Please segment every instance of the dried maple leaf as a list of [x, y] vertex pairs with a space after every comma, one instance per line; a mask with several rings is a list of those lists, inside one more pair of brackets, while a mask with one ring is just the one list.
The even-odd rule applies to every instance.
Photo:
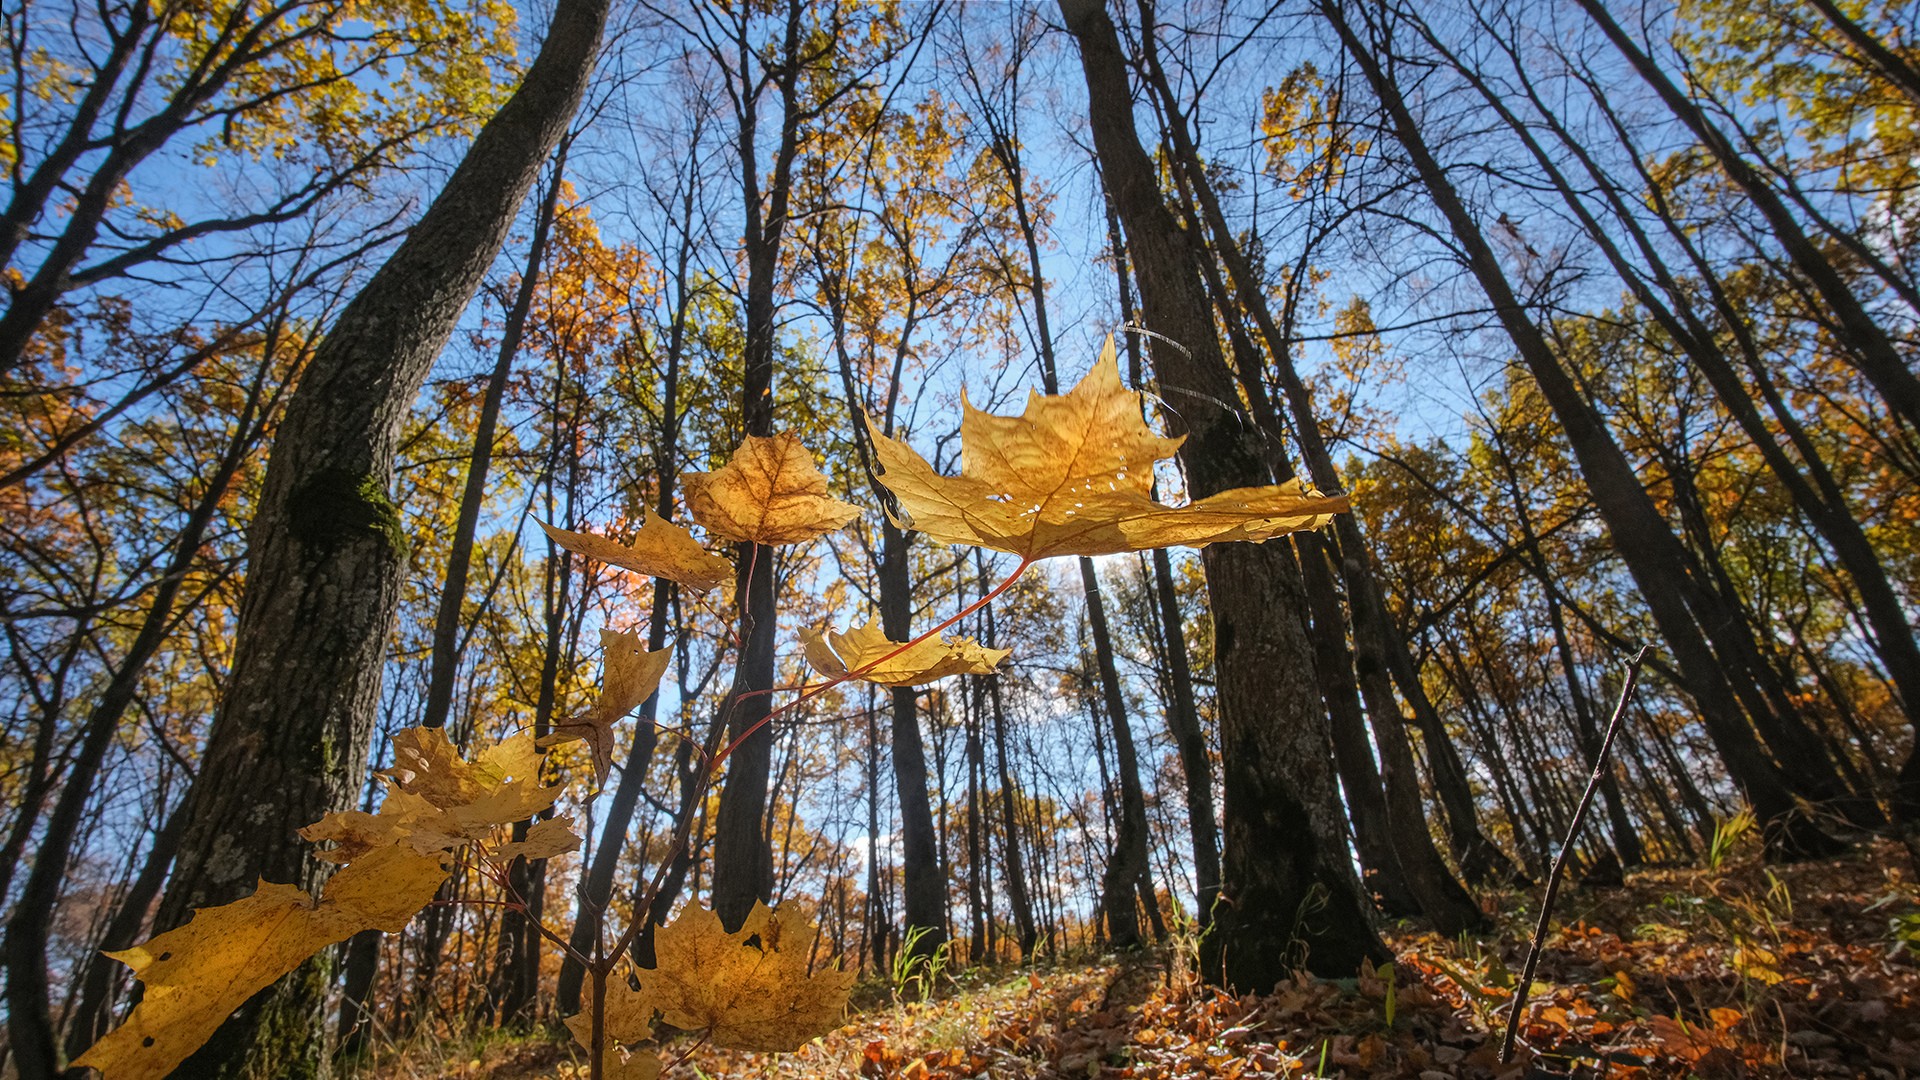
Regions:
[[389, 781], [389, 789], [377, 814], [370, 814], [358, 810], [332, 813], [299, 831], [299, 835], [310, 842], [333, 842], [333, 848], [316, 852], [316, 857], [324, 861], [345, 864], [376, 848], [404, 843], [422, 855], [451, 851], [474, 838], [459, 835], [461, 828], [445, 811], [420, 797], [393, 787]]
[[812, 456], [794, 435], [784, 433], [770, 437], [748, 436], [726, 465], [710, 473], [688, 473], [683, 476], [689, 509], [694, 519], [714, 537], [770, 545], [803, 543], [843, 527], [861, 513], [858, 507], [830, 497], [826, 478], [815, 465]]
[[667, 1023], [689, 1030], [706, 1029], [715, 1046], [745, 1050], [792, 1051], [832, 1029], [839, 1021], [855, 976], [853, 972], [829, 969], [809, 974], [807, 964], [816, 933], [797, 909], [785, 905], [772, 911], [758, 902], [739, 931], [727, 934], [715, 912], [693, 904], [655, 934], [656, 967], [639, 972], [643, 991], [661, 1011]]
[[573, 819], [569, 814], [536, 822], [528, 829], [525, 839], [500, 845], [492, 852], [495, 859], [505, 861], [518, 857], [529, 859], [546, 859], [576, 850], [582, 845], [582, 838], [572, 831]]
[[189, 922], [133, 948], [107, 954], [129, 966], [144, 985], [143, 998], [123, 1024], [95, 1044], [73, 1064], [99, 1069], [107, 1080], [157, 1080], [168, 1075], [207, 1040], [223, 1021], [251, 997], [325, 947], [368, 928], [397, 933], [427, 904], [447, 875], [438, 856], [422, 855], [399, 844], [368, 851], [329, 880], [319, 901], [293, 885], [261, 882], [254, 893], [234, 903], [198, 910]]
[[849, 676], [888, 686], [915, 686], [957, 674], [993, 674], [996, 664], [1010, 655], [1010, 650], [985, 648], [969, 637], [931, 638], [888, 657], [905, 643], [889, 640], [878, 626], [871, 624], [843, 632], [802, 628], [800, 635], [807, 658], [816, 671], [833, 678]]
[[[200, 910], [188, 923], [132, 949], [109, 954], [131, 966], [145, 987], [142, 1001], [122, 1026], [104, 1037], [77, 1062], [99, 1069], [111, 1080], [167, 1076], [251, 996], [323, 948], [368, 928], [397, 932], [430, 901], [447, 875], [446, 862], [461, 847], [552, 806], [563, 787], [539, 785], [541, 757], [530, 734], [519, 734], [482, 751], [473, 763], [463, 760], [441, 729], [411, 728], [394, 736], [395, 766], [381, 774], [389, 787], [379, 814], [349, 811], [330, 814], [299, 832], [310, 841], [331, 841], [335, 846], [317, 857], [347, 863], [327, 884], [319, 901], [295, 886], [261, 882], [254, 893], [234, 903]], [[511, 853], [545, 858], [578, 845], [566, 817], [536, 824], [522, 843], [504, 845]]]
[[543, 786], [537, 781], [542, 760], [530, 733], [521, 733], [482, 751], [474, 762], [464, 761], [441, 729], [410, 728], [394, 736], [395, 766], [380, 773], [388, 789], [378, 814], [355, 811], [335, 812], [300, 830], [299, 835], [312, 842], [332, 841], [334, 848], [316, 853], [323, 860], [345, 864], [376, 848], [402, 843], [422, 855], [449, 853], [473, 841], [490, 838], [496, 827], [531, 818], [552, 805], [564, 789], [561, 785]]
[[638, 634], [602, 630], [603, 660], [603, 678], [600, 696], [592, 707], [578, 716], [556, 724], [552, 733], [541, 738], [537, 746], [547, 747], [577, 740], [586, 740], [593, 756], [597, 784], [604, 785], [612, 764], [615, 725], [653, 694], [672, 656], [672, 649], [647, 652]]
[[541, 527], [556, 544], [576, 553], [649, 576], [669, 579], [702, 593], [730, 579], [734, 573], [732, 562], [704, 549], [686, 529], [660, 517], [649, 508], [643, 511], [643, 523], [631, 544], [624, 544], [606, 537], [560, 529], [542, 522]]
[[1021, 417], [1002, 417], [979, 411], [963, 398], [961, 474], [944, 477], [905, 442], [884, 436], [867, 420], [881, 470], [879, 478], [898, 500], [902, 524], [946, 543], [984, 546], [1032, 560], [1062, 555], [1099, 555], [1177, 545], [1197, 547], [1220, 541], [1263, 540], [1290, 532], [1321, 527], [1349, 505], [1344, 497], [1323, 497], [1297, 480], [1280, 485], [1231, 489], [1179, 507], [1158, 503], [1150, 497], [1155, 462], [1173, 456], [1184, 439], [1156, 436], [1142, 419], [1139, 394], [1126, 389], [1119, 376], [1113, 341], [1109, 336], [1099, 362], [1067, 395], [1032, 394]]
[[543, 786], [539, 780], [543, 759], [530, 732], [520, 732], [482, 751], [474, 762], [465, 762], [440, 728], [409, 728], [394, 735], [394, 766], [380, 774], [390, 781], [389, 797], [401, 791], [445, 812], [452, 834], [468, 840], [486, 838], [494, 827], [531, 818], [553, 805], [565, 788], [561, 785]]
[[[403, 730], [393, 737], [394, 764], [379, 774], [391, 780], [394, 788], [416, 796], [436, 807], [449, 811], [506, 795], [524, 798], [536, 811], [550, 805], [560, 792], [559, 787], [541, 789], [537, 783], [543, 759], [530, 732], [520, 732], [482, 750], [473, 763], [463, 760], [443, 729], [418, 727]], [[546, 793], [553, 795], [542, 804], [537, 801]], [[508, 817], [497, 823], [507, 823], [520, 817]]]
[[[608, 992], [602, 1018], [603, 1072], [610, 1080], [652, 1080], [662, 1071], [659, 1059], [650, 1052], [627, 1050], [625, 1046], [650, 1037], [656, 1007], [647, 995], [630, 987], [625, 976], [615, 975], [608, 978]], [[594, 998], [592, 982], [583, 984], [581, 1011], [563, 1021], [580, 1046], [590, 1052], [592, 1048], [592, 1014]]]

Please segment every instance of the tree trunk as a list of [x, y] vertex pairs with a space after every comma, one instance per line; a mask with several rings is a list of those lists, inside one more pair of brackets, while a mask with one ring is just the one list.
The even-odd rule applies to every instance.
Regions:
[[[713, 908], [730, 931], [742, 925], [756, 903], [770, 898], [773, 882], [771, 846], [762, 826], [767, 803], [774, 731], [761, 723], [772, 713], [771, 690], [775, 680], [777, 615], [773, 548], [740, 542], [736, 548], [740, 651], [730, 692], [721, 707], [736, 745], [729, 757], [716, 818], [711, 889]], [[739, 112], [738, 148], [745, 219], [743, 246], [747, 266], [742, 393], [743, 435], [772, 436], [776, 294], [781, 245], [791, 190], [790, 178], [799, 142], [801, 25], [799, 0], [789, 0], [785, 37], [779, 49], [780, 65], [767, 73], [781, 104], [779, 141], [764, 200], [760, 188], [757, 137], [758, 88], [739, 88], [733, 97]]]
[[[1196, 237], [1206, 231], [1234, 286], [1232, 294], [1216, 281], [1224, 318], [1235, 300], [1253, 319], [1262, 336], [1288, 406], [1311, 479], [1324, 492], [1338, 494], [1343, 486], [1319, 427], [1319, 417], [1306, 384], [1293, 365], [1291, 304], [1284, 325], [1275, 319], [1266, 298], [1266, 289], [1228, 224], [1174, 92], [1159, 63], [1151, 36], [1145, 41], [1148, 80], [1159, 97], [1182, 176], [1182, 190], [1189, 194], [1189, 231]], [[1339, 514], [1334, 522], [1356, 641], [1364, 635], [1378, 652], [1411, 705], [1429, 743], [1441, 743], [1445, 752], [1434, 755], [1436, 784], [1445, 803], [1450, 837], [1470, 881], [1517, 875], [1511, 861], [1482, 834], [1463, 772], [1414, 670], [1406, 646], [1389, 622], [1356, 515]], [[1263, 375], [1249, 348], [1248, 362], [1237, 366], [1242, 388], [1254, 405], [1256, 415], [1277, 440], [1281, 424], [1265, 388]], [[1435, 877], [1436, 902], [1442, 911], [1457, 908], [1463, 892], [1443, 886]], [[1375, 699], [1391, 702], [1392, 689], [1384, 684], [1373, 686]], [[1319, 542], [1331, 552], [1333, 541]], [[1310, 594], [1315, 579], [1307, 577]]]
[[1847, 42], [1859, 50], [1867, 65], [1878, 71], [1909, 99], [1910, 107], [1920, 108], [1920, 71], [1899, 54], [1888, 47], [1857, 21], [1849, 17], [1834, 0], [1809, 0], [1809, 2]]
[[[938, 849], [939, 837], [931, 811], [925, 752], [918, 721], [918, 691], [913, 687], [892, 687], [890, 693], [892, 708], [891, 735], [894, 779], [899, 806], [904, 887], [903, 916], [911, 955], [928, 956], [948, 939], [946, 912], [946, 881], [940, 865]], [[883, 553], [880, 565], [882, 629], [891, 640], [904, 641], [912, 639], [909, 549], [906, 536], [889, 520], [882, 522]], [[915, 938], [915, 929], [926, 931]]]
[[[585, 956], [599, 956], [603, 916], [612, 897], [614, 879], [658, 737], [657, 718], [660, 695], [655, 691], [639, 708], [632, 746], [608, 810], [590, 870], [579, 898], [568, 945]], [[655, 449], [656, 496], [653, 511], [663, 519], [671, 519], [680, 464], [679, 436], [680, 426], [679, 383], [694, 290], [691, 275], [692, 237], [683, 231], [674, 266], [675, 305], [665, 350], [666, 366], [660, 389], [660, 418]], [[669, 611], [677, 607], [677, 588], [671, 580], [656, 578], [648, 627], [648, 651], [658, 651], [668, 645]], [[560, 1015], [578, 1013], [585, 969], [568, 956], [562, 962], [556, 989], [556, 1003]], [[680, 207], [684, 222], [692, 222], [694, 186], [687, 185]]]
[[[291, 835], [325, 814], [351, 806], [363, 780], [386, 644], [393, 621], [407, 541], [400, 515], [388, 494], [399, 430], [424, 378], [502, 243], [511, 220], [583, 93], [606, 16], [605, 0], [560, 0], [541, 51], [514, 95], [485, 125], [459, 167], [401, 246], [341, 314], [310, 363], [279, 430], [249, 538], [249, 573], [238, 624], [232, 671], [191, 791], [173, 883], [162, 903], [158, 928], [178, 926], [198, 907], [229, 902], [249, 893], [261, 878], [316, 888], [331, 869]], [[281, 1077], [319, 1076], [324, 1070], [316, 1013], [325, 998], [327, 960], [317, 959], [249, 1001], [183, 1068], [183, 1076], [238, 1077], [251, 1061]]]
[[1429, 150], [1415, 120], [1377, 58], [1348, 23], [1338, 0], [1327, 0], [1319, 8], [1360, 68], [1387, 112], [1391, 126], [1460, 247], [1467, 265], [1481, 286], [1561, 426], [1612, 537], [1679, 664], [1688, 691], [1697, 704], [1733, 779], [1746, 791], [1766, 829], [1770, 849], [1784, 854], [1825, 855], [1842, 847], [1799, 815], [1780, 770], [1759, 746], [1717, 656], [1694, 621], [1695, 615], [1717, 626], [1727, 615], [1691, 578], [1686, 554], [1634, 475], [1631, 464], [1521, 305], [1476, 221]]
[[[1313, 679], [1299, 568], [1286, 545], [1225, 543], [1203, 549], [1217, 644], [1216, 667], [1226, 801], [1222, 904], [1202, 945], [1203, 968], [1209, 980], [1247, 991], [1264, 992], [1303, 962], [1317, 973], [1347, 975], [1365, 961], [1383, 962], [1388, 956], [1371, 923], [1369, 907], [1348, 859], [1328, 755], [1328, 738]], [[1194, 498], [1268, 480], [1268, 470], [1237, 416], [1215, 404], [1236, 397], [1193, 257], [1160, 194], [1157, 174], [1134, 129], [1126, 63], [1113, 24], [1098, 0], [1061, 0], [1063, 20], [1079, 44], [1095, 147], [1126, 235], [1148, 327], [1183, 346], [1158, 354], [1161, 385], [1187, 392], [1180, 405], [1189, 436], [1180, 452]]]
[[[1004, 703], [998, 676], [980, 676], [985, 682], [993, 721], [997, 776], [999, 786], [1004, 843], [1003, 852], [1009, 903], [1013, 912], [1016, 940], [1023, 960], [1032, 958], [1038, 934], [1019, 837], [1020, 821], [1016, 799], [1016, 785], [1008, 760], [1008, 735]], [[993, 610], [990, 604], [982, 613], [985, 626], [984, 646], [992, 648], [997, 640]], [[986, 589], [985, 555], [976, 549], [975, 564], [980, 588]]]
[[1368, 736], [1347, 639], [1347, 628], [1322, 552], [1324, 541], [1319, 535], [1303, 534], [1294, 539], [1302, 558], [1302, 575], [1312, 617], [1312, 642], [1318, 686], [1329, 715], [1331, 740], [1365, 885], [1384, 913], [1396, 917], [1415, 917], [1422, 913], [1422, 904], [1411, 888], [1396, 853], [1386, 797]]
[[1146, 811], [1136, 748], [1131, 734], [1124, 697], [1117, 672], [1104, 604], [1092, 558], [1080, 557], [1079, 566], [1099, 673], [1104, 710], [1112, 726], [1121, 802], [1112, 848], [1102, 878], [1101, 904], [1112, 948], [1133, 950], [1142, 944], [1139, 910], [1134, 900], [1138, 881], [1149, 872]]
[[1356, 620], [1354, 635], [1355, 671], [1380, 756], [1382, 777], [1391, 823], [1391, 836], [1399, 863], [1427, 919], [1446, 937], [1485, 930], [1487, 922], [1472, 896], [1460, 885], [1434, 845], [1424, 811], [1416, 763], [1405, 730], [1406, 722], [1392, 694], [1390, 678], [1382, 659], [1377, 630], [1371, 621]]
[[[1673, 238], [1688, 254], [1779, 427], [1805, 468], [1796, 467], [1763, 419], [1733, 365], [1691, 303], [1692, 291], [1678, 283], [1614, 183], [1584, 146], [1563, 127], [1530, 82], [1522, 82], [1535, 109], [1579, 161], [1646, 262], [1654, 280], [1652, 284], [1637, 272], [1528, 128], [1470, 68], [1449, 54], [1449, 58], [1518, 136], [1623, 282], [1701, 373], [1806, 518], [1825, 539], [1858, 588], [1873, 632], [1873, 646], [1889, 672], [1910, 717], [1920, 696], [1920, 645], [1885, 569], [1820, 450], [1780, 395], [1746, 323], [1688, 232], [1672, 220], [1664, 200], [1656, 196], [1654, 206]], [[1625, 131], [1614, 112], [1603, 105], [1603, 113], [1625, 141]], [[1657, 192], [1658, 185], [1643, 168], [1640, 179]]]
[[256, 445], [270, 407], [268, 388], [276, 351], [270, 337], [232, 435], [205, 487], [176, 534], [140, 626], [84, 723], [80, 743], [71, 761], [0, 945], [4, 952], [9, 1039], [18, 1075], [24, 1080], [56, 1076], [62, 1068], [47, 976], [47, 948], [67, 870], [77, 851], [82, 823], [98, 777], [135, 699], [148, 662], [160, 651], [172, 626], [181, 590], [200, 555], [200, 549], [236, 476]]
[[[1212, 769], [1205, 734], [1200, 727], [1185, 633], [1169, 557], [1165, 548], [1155, 548], [1152, 553], [1155, 603], [1165, 655], [1168, 690], [1165, 717], [1181, 762], [1193, 859], [1197, 907], [1194, 918], [1202, 929], [1209, 925], [1220, 888], [1219, 832], [1215, 814]], [[1119, 302], [1124, 323], [1133, 324], [1135, 317], [1131, 280], [1120, 222], [1109, 195], [1104, 200], [1108, 220], [1109, 246], [1115, 264]], [[1139, 336], [1128, 334], [1125, 342], [1129, 363], [1129, 383], [1137, 387], [1143, 383]], [[1037, 248], [1030, 248], [1033, 257], [1037, 276]]]
[[992, 917], [985, 890], [992, 888], [989, 881], [983, 886], [985, 866], [984, 827], [982, 802], [985, 786], [984, 745], [980, 729], [980, 688], [977, 679], [967, 679], [964, 685], [965, 748], [967, 767], [966, 847], [967, 855], [966, 881], [971, 931], [967, 956], [968, 962], [973, 965], [985, 963], [990, 954], [989, 926]]

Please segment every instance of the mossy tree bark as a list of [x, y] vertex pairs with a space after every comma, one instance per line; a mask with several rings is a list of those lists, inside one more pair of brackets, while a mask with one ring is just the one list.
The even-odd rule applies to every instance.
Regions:
[[[590, 74], [608, 9], [606, 0], [560, 0], [539, 54], [518, 89], [481, 131], [466, 156], [409, 236], [341, 314], [309, 366], [281, 425], [249, 537], [249, 574], [237, 629], [234, 666], [190, 794], [175, 875], [160, 907], [158, 928], [178, 926], [197, 908], [230, 902], [251, 892], [260, 878], [318, 889], [329, 871], [293, 833], [327, 813], [351, 807], [364, 781], [386, 644], [393, 624], [407, 542], [400, 514], [388, 495], [401, 426], [431, 366], [503, 243], [516, 212], [575, 110]], [[319, 1013], [327, 987], [327, 962], [318, 958], [248, 1002], [180, 1072], [213, 1079], [264, 1071], [280, 1077], [321, 1076], [327, 1071]]]

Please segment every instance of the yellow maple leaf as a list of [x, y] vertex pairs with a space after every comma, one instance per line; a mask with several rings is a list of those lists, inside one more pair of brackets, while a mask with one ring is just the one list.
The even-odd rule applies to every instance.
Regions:
[[586, 740], [593, 756], [597, 784], [604, 785], [612, 764], [615, 725], [654, 693], [672, 656], [671, 648], [648, 652], [638, 634], [602, 630], [603, 674], [601, 693], [593, 706], [578, 716], [554, 725], [554, 731], [537, 742], [538, 747], [547, 747], [577, 740]]
[[495, 859], [505, 862], [519, 856], [532, 860], [550, 858], [579, 849], [583, 839], [572, 831], [573, 819], [569, 814], [539, 821], [531, 825], [524, 840], [499, 845], [492, 854]]
[[800, 635], [807, 659], [818, 672], [831, 678], [850, 676], [888, 686], [915, 686], [957, 674], [992, 674], [998, 662], [1010, 655], [1010, 650], [985, 648], [971, 637], [930, 638], [889, 657], [904, 644], [887, 638], [878, 625], [870, 624], [843, 632], [802, 627]]
[[317, 859], [335, 863], [347, 863], [376, 848], [404, 843], [422, 855], [446, 852], [463, 845], [471, 838], [459, 835], [460, 827], [446, 812], [418, 796], [392, 787], [389, 780], [389, 789], [378, 812], [373, 814], [355, 810], [331, 813], [297, 833], [310, 842], [333, 842], [333, 848], [315, 852]]
[[[625, 976], [616, 974], [608, 977], [608, 992], [602, 1020], [603, 1072], [615, 1080], [653, 1080], [662, 1069], [656, 1055], [642, 1051], [629, 1051], [626, 1046], [650, 1037], [656, 1007], [645, 993], [633, 989]], [[580, 1046], [590, 1052], [592, 1048], [592, 1012], [595, 1005], [591, 980], [582, 987], [582, 1010], [563, 1021]]]
[[210, 1037], [220, 1024], [247, 1000], [323, 948], [367, 928], [398, 933], [432, 898], [447, 874], [439, 858], [394, 845], [368, 851], [329, 880], [319, 901], [294, 885], [260, 882], [255, 892], [234, 903], [198, 910], [189, 922], [132, 948], [107, 954], [129, 966], [144, 985], [143, 998], [123, 1024], [98, 1041], [73, 1064], [99, 1069], [106, 1080], [157, 1080], [168, 1075]]
[[[333, 848], [316, 853], [319, 859], [346, 864], [377, 848], [401, 843], [422, 856], [450, 853], [472, 842], [490, 838], [498, 827], [530, 818], [551, 806], [564, 789], [561, 785], [541, 786], [537, 780], [542, 759], [530, 734], [521, 733], [482, 751], [472, 764], [463, 760], [441, 729], [413, 728], [398, 733], [394, 738], [395, 766], [381, 774], [388, 788], [378, 813], [347, 811], [332, 813], [298, 831], [309, 842], [333, 842]], [[552, 846], [560, 838], [550, 831], [542, 835], [543, 846]]]
[[556, 544], [576, 553], [649, 576], [669, 579], [697, 591], [704, 592], [730, 579], [735, 572], [731, 562], [704, 549], [685, 528], [660, 517], [647, 507], [643, 512], [643, 524], [630, 545], [597, 535], [569, 531], [541, 522], [541, 527]]
[[815, 464], [812, 456], [794, 435], [785, 433], [769, 437], [748, 436], [726, 465], [709, 473], [688, 473], [683, 476], [690, 513], [713, 537], [769, 545], [800, 544], [839, 529], [859, 515], [859, 507], [830, 497], [826, 478]]
[[1126, 389], [1119, 376], [1113, 340], [1109, 337], [1099, 361], [1082, 381], [1065, 395], [1032, 394], [1021, 417], [1001, 417], [978, 410], [963, 398], [961, 474], [944, 477], [905, 442], [885, 436], [867, 421], [881, 469], [879, 479], [897, 498], [903, 517], [897, 523], [947, 543], [984, 546], [1033, 560], [1062, 555], [1098, 555], [1178, 545], [1198, 547], [1219, 541], [1264, 540], [1286, 533], [1322, 527], [1349, 505], [1344, 497], [1323, 497], [1297, 480], [1279, 485], [1230, 489], [1176, 508], [1156, 502], [1150, 496], [1155, 462], [1172, 457], [1184, 439], [1156, 436], [1142, 419], [1139, 394]]
[[445, 812], [457, 835], [469, 840], [487, 837], [492, 827], [531, 818], [554, 804], [564, 789], [563, 785], [542, 786], [539, 779], [543, 759], [530, 732], [520, 732], [482, 751], [474, 762], [465, 762], [440, 728], [409, 728], [394, 735], [394, 765], [381, 774], [390, 780], [392, 789], [412, 795]]
[[808, 963], [816, 933], [799, 911], [787, 905], [771, 911], [758, 902], [740, 930], [729, 935], [713, 911], [693, 904], [655, 934], [656, 967], [639, 971], [642, 991], [660, 1010], [666, 1023], [688, 1030], [707, 1029], [715, 1046], [746, 1050], [791, 1051], [838, 1025], [855, 976], [849, 971], [825, 969], [809, 974]]

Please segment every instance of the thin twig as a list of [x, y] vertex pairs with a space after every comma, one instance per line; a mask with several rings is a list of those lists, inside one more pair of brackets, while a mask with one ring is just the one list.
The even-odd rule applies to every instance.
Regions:
[[1503, 1065], [1511, 1061], [1515, 1049], [1520, 1023], [1533, 980], [1566, 863], [1577, 835], [1605, 774], [1608, 755], [1636, 686], [1645, 657], [1651, 646], [1643, 645], [1634, 656], [1619, 699], [1597, 753], [1589, 780], [1551, 868], [1539, 915], [1530, 946], [1514, 996], [1502, 1048], [1501, 1061]]

